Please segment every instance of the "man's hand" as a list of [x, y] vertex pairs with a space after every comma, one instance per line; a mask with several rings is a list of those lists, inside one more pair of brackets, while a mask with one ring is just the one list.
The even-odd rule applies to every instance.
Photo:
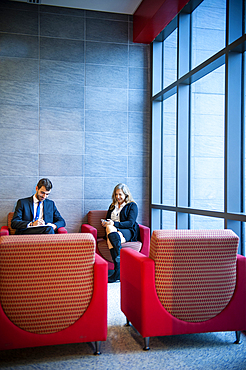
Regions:
[[31, 226], [46, 226], [44, 225], [51, 226], [55, 231], [57, 228], [57, 226], [56, 225], [51, 223], [45, 224], [45, 221], [43, 220], [37, 220], [33, 222], [32, 222]]
[[55, 231], [57, 228], [57, 226], [56, 225], [51, 223], [47, 223], [47, 226], [52, 226], [52, 227]]
[[32, 226], [44, 226], [45, 224], [44, 220], [39, 220], [39, 219], [35, 221], [32, 223]]

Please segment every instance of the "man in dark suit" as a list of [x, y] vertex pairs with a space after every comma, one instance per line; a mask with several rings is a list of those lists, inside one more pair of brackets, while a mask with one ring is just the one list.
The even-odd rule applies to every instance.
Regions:
[[15, 210], [13, 218], [11, 223], [11, 227], [16, 230], [16, 234], [54, 234], [57, 229], [65, 226], [65, 221], [60, 214], [56, 207], [54, 202], [47, 199], [48, 195], [49, 195], [52, 188], [52, 184], [50, 180], [46, 178], [42, 178], [38, 183], [36, 187], [36, 192], [33, 196], [26, 198], [18, 200]]

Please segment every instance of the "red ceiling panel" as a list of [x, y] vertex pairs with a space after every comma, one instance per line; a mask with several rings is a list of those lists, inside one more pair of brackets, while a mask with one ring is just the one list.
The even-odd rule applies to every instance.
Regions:
[[143, 0], [135, 12], [133, 16], [133, 41], [139, 43], [151, 43], [155, 38], [170, 22], [182, 9], [190, 0]]

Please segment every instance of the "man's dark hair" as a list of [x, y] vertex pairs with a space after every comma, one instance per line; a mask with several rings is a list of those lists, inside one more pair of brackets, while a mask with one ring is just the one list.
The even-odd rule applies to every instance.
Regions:
[[43, 186], [45, 187], [47, 191], [50, 191], [52, 189], [52, 185], [51, 181], [47, 178], [42, 178], [44, 179], [40, 179], [37, 185], [38, 189], [39, 189]]

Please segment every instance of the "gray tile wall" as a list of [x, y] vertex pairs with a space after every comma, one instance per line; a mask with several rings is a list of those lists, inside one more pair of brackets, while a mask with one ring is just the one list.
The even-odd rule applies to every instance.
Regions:
[[31, 195], [39, 178], [49, 177], [54, 185], [51, 196], [67, 223], [68, 232], [78, 232], [82, 222], [86, 222], [88, 211], [92, 209], [107, 209], [110, 202], [113, 188], [119, 182], [127, 183], [139, 207], [139, 222], [149, 226], [149, 152], [150, 121], [149, 46], [132, 43], [132, 17], [120, 14], [106, 13], [39, 5], [3, 0], [0, 4], [0, 190], [0, 226], [6, 224], [7, 213], [13, 210], [17, 199]]

